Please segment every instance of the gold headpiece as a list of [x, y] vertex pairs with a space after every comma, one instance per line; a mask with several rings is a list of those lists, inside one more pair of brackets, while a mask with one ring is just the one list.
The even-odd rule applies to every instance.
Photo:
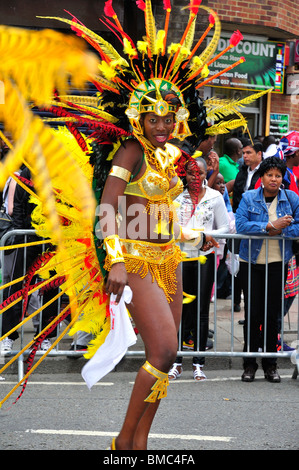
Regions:
[[[189, 116], [189, 112], [185, 106], [183, 96], [180, 90], [170, 82], [166, 80], [153, 78], [147, 81], [144, 81], [139, 84], [131, 95], [129, 103], [129, 106], [125, 112], [132, 126], [134, 134], [138, 136], [143, 133], [140, 123], [140, 117], [142, 113], [153, 112], [160, 116], [165, 116], [171, 112], [175, 114], [176, 125], [173, 132], [173, 136], [181, 140], [185, 139], [187, 136], [191, 134], [187, 121]], [[180, 100], [182, 106], [174, 105], [162, 98], [162, 94], [166, 93], [174, 95]], [[151, 92], [155, 93], [156, 98], [149, 96]], [[150, 103], [144, 104], [145, 99]]]

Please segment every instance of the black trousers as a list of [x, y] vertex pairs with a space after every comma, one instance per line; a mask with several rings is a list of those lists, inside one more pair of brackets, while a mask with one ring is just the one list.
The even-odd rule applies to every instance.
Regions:
[[[205, 351], [208, 337], [209, 325], [209, 313], [211, 294], [214, 281], [215, 257], [214, 253], [206, 255], [206, 263], [199, 265], [198, 261], [189, 261], [183, 262], [183, 289], [186, 293], [197, 296], [195, 300], [188, 304], [183, 304], [182, 321], [182, 341], [192, 334], [194, 341], [194, 350]], [[199, 291], [200, 309], [199, 342], [198, 341], [197, 335], [198, 289], [198, 272], [200, 268], [200, 293]], [[205, 362], [205, 357], [194, 356], [193, 362], [203, 365]], [[176, 363], [182, 363], [182, 358], [181, 356], [176, 359]]]
[[[20, 322], [22, 315], [22, 301], [20, 301], [2, 314], [2, 333], [3, 335], [7, 333]], [[16, 279], [24, 275], [24, 248], [18, 248], [17, 251], [14, 266], [13, 265], [12, 279]], [[41, 329], [44, 329], [57, 314], [58, 305], [58, 301], [56, 300], [42, 311], [42, 316]], [[35, 260], [43, 251], [42, 245], [38, 245], [34, 246], [30, 246], [26, 248], [25, 271], [30, 267]], [[21, 281], [5, 289], [3, 295], [3, 300], [7, 299], [10, 296], [18, 291], [22, 288], [23, 282]], [[43, 296], [43, 304], [45, 304], [58, 293], [58, 288], [56, 288], [45, 292]], [[9, 339], [16, 340], [19, 335], [16, 329], [9, 335]], [[49, 337], [55, 337], [57, 332], [55, 328], [52, 333], [50, 333]], [[34, 241], [38, 238], [31, 236], [29, 241]], [[36, 276], [35, 275], [30, 284], [35, 284]]]
[[[248, 263], [240, 262], [240, 278], [242, 287], [244, 294], [245, 314], [244, 335], [244, 352], [247, 352], [248, 340], [248, 327], [250, 327], [249, 338], [249, 352], [257, 352], [259, 348], [264, 348], [264, 342], [266, 347], [266, 352], [277, 352], [278, 326], [278, 320], [281, 315], [282, 301], [282, 262], [268, 263], [268, 270], [267, 308], [265, 309], [266, 283], [265, 284], [266, 265], [259, 264], [251, 264], [251, 289], [249, 294], [248, 284]], [[276, 366], [277, 360], [274, 356], [267, 358], [262, 358], [262, 366], [265, 371], [271, 364]], [[256, 357], [244, 357], [244, 368], [250, 365], [256, 366]], [[287, 263], [284, 267], [284, 275], [286, 280], [287, 270]], [[249, 295], [250, 293], [250, 312], [248, 311]], [[264, 336], [266, 332], [266, 341], [264, 341]], [[265, 311], [266, 309], [266, 321], [265, 320]]]

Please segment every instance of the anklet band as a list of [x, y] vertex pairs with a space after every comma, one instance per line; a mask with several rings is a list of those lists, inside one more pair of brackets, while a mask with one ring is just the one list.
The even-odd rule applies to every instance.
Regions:
[[169, 385], [168, 374], [160, 371], [154, 367], [147, 361], [146, 361], [144, 365], [142, 367], [150, 374], [157, 378], [157, 380], [151, 389], [152, 391], [148, 397], [143, 401], [153, 403], [158, 399], [159, 399], [163, 398], [167, 396], [167, 386]]

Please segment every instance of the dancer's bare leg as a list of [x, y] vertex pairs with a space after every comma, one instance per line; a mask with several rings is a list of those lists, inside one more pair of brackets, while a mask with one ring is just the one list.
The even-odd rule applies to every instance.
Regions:
[[[161, 403], [161, 400], [157, 400], [156, 403], [151, 403], [146, 409], [138, 424], [135, 434], [134, 439], [134, 449], [143, 449], [147, 448], [148, 435], [150, 431], [151, 427], [153, 421], [160, 403]], [[171, 309], [174, 320], [175, 322], [177, 332], [178, 331], [181, 319], [182, 305], [183, 296], [182, 292], [181, 275], [181, 269], [180, 265], [177, 269], [178, 288], [176, 293], [173, 297], [173, 301], [169, 304]]]
[[[143, 279], [135, 274], [128, 274], [129, 284], [133, 292], [133, 299], [129, 309], [138, 330], [145, 344], [146, 358], [149, 363], [160, 371], [167, 373], [176, 356], [177, 350], [177, 332], [180, 319], [182, 304], [181, 282], [178, 282], [178, 291], [172, 303], [169, 305], [163, 292], [149, 274]], [[152, 387], [157, 379], [141, 367], [137, 375], [123, 426], [116, 440], [116, 449], [146, 449], [148, 433], [160, 402], [148, 403], [144, 401], [150, 393]], [[180, 268], [178, 268], [178, 278], [180, 278]]]

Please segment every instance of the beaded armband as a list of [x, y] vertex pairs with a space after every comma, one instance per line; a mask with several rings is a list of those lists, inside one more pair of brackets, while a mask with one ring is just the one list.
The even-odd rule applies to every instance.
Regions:
[[108, 271], [110, 270], [112, 265], [120, 262], [124, 262], [123, 254], [121, 249], [120, 240], [118, 235], [114, 234], [109, 236], [104, 239], [104, 244], [106, 251], [106, 255], [104, 268]]
[[128, 170], [124, 168], [119, 166], [113, 165], [109, 173], [110, 176], [114, 176], [123, 180], [128, 183], [130, 180], [131, 176], [131, 172]]

